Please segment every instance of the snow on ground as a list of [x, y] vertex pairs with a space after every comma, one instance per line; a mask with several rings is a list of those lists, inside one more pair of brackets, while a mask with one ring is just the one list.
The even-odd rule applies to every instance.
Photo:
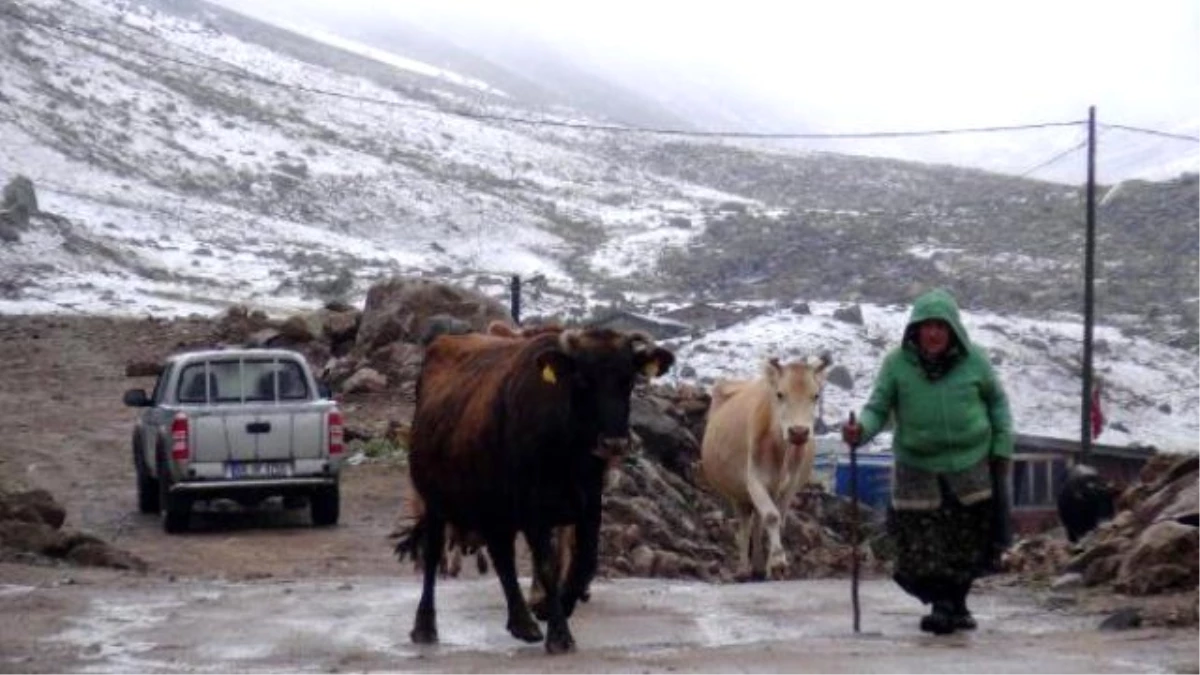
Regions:
[[[835, 364], [847, 368], [855, 384], [850, 391], [827, 385], [823, 398], [824, 419], [830, 423], [845, 420], [851, 411], [858, 411], [868, 396], [874, 377], [887, 351], [898, 344], [910, 310], [906, 307], [862, 305], [864, 324], [858, 327], [831, 317], [839, 303], [808, 302], [812, 314], [798, 314], [789, 309], [774, 311], [697, 338], [669, 342], [677, 347], [678, 361], [672, 379], [707, 384], [721, 378], [745, 378], [757, 376], [765, 359], [774, 355], [785, 362], [829, 351]], [[1195, 354], [1123, 335], [1116, 329], [1100, 326], [1095, 329], [1095, 342], [1106, 346], [1094, 355], [1094, 370], [1105, 385], [1102, 407], [1110, 425], [1096, 441], [1116, 445], [1143, 443], [1174, 451], [1195, 450], [1200, 432], [1200, 374]], [[972, 340], [987, 350], [1008, 393], [1017, 432], [1075, 440], [1080, 428], [1081, 384], [1077, 374], [1083, 336], [1080, 324], [1005, 317], [983, 312], [963, 312], [963, 322]]]

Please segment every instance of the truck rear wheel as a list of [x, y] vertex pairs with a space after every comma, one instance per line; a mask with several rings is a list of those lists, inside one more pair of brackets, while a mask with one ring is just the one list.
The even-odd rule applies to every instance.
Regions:
[[339, 486], [336, 484], [330, 487], [319, 488], [310, 496], [310, 506], [312, 523], [316, 526], [329, 526], [337, 524], [340, 513], [340, 501]]
[[162, 521], [164, 531], [169, 534], [181, 533], [188, 529], [192, 503], [191, 498], [182, 494], [170, 492], [170, 474], [164, 462], [159, 462], [159, 502]]
[[160, 508], [159, 489], [158, 481], [152, 477], [148, 476], [145, 470], [139, 467], [136, 472], [138, 505], [140, 513], [147, 514], [158, 513]]

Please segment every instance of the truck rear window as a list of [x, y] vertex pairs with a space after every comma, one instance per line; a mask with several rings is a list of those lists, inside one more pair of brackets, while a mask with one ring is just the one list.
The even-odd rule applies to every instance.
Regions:
[[305, 400], [309, 398], [307, 383], [300, 365], [290, 360], [258, 359], [228, 359], [191, 364], [184, 368], [179, 379], [178, 400], [184, 403]]

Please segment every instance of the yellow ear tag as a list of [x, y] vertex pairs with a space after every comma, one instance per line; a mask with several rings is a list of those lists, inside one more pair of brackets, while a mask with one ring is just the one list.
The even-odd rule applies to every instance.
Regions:
[[657, 361], [651, 360], [644, 365], [642, 369], [643, 374], [648, 378], [655, 378], [658, 374], [659, 370]]
[[555, 373], [552, 367], [548, 364], [544, 366], [542, 373], [542, 379], [546, 382], [552, 384], [556, 384], [557, 380]]

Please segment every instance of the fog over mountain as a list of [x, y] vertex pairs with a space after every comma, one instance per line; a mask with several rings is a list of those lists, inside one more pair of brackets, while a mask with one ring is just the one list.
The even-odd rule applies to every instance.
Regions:
[[[431, 2], [417, 0], [394, 6], [362, 1], [219, 0], [224, 4], [267, 20], [316, 24], [371, 45], [402, 52], [460, 72], [475, 72], [480, 62], [531, 79], [555, 100], [589, 113], [631, 125], [767, 133], [837, 133], [1014, 125], [1085, 119], [1089, 105], [1097, 105], [1100, 122], [1148, 127], [1195, 137], [1200, 127], [1200, 7], [1184, 1], [1106, 3], [1101, 9], [1083, 2], [972, 4], [927, 0], [900, 5], [863, 0], [830, 5], [749, 1], [734, 3], [543, 2], [538, 0]], [[903, 140], [771, 141], [776, 146], [905, 158], [1023, 174], [1084, 139], [1077, 128], [995, 135], [985, 134]], [[1100, 180], [1110, 183], [1130, 178], [1163, 179], [1200, 167], [1200, 145], [1113, 129], [1104, 134], [1098, 151]], [[1077, 183], [1085, 179], [1084, 153], [1077, 152], [1037, 171], [1037, 178]], [[515, 97], [527, 91], [514, 85]]]

